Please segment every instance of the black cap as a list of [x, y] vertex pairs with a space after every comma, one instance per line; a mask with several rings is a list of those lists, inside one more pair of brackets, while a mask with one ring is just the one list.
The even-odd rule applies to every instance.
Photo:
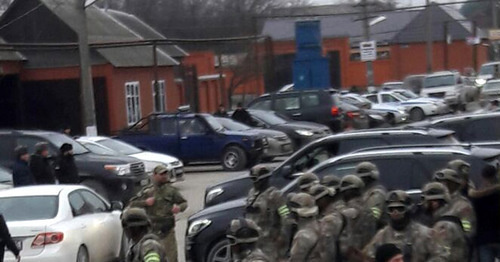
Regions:
[[402, 252], [396, 245], [389, 243], [388, 244], [384, 244], [377, 248], [376, 252], [375, 261], [378, 262], [387, 262], [395, 256], [401, 254], [402, 254]]
[[16, 159], [19, 159], [21, 156], [29, 153], [27, 147], [25, 146], [20, 145], [16, 147], [14, 152], [15, 152]]
[[60, 152], [64, 154], [65, 153], [73, 149], [73, 146], [69, 143], [64, 143], [60, 148]]

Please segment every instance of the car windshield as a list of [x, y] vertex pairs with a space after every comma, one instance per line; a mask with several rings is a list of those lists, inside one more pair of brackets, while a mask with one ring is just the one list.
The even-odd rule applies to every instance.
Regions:
[[210, 115], [206, 115], [205, 118], [205, 119], [211, 127], [213, 129], [216, 131], [220, 131], [224, 130], [224, 126], [216, 120], [216, 118]]
[[484, 87], [485, 90], [487, 90], [500, 89], [500, 82], [494, 81], [496, 82], [488, 82]]
[[73, 148], [73, 153], [76, 155], [88, 153], [89, 151], [79, 143], [67, 136], [62, 134], [50, 134], [44, 137], [53, 144], [58, 148], [59, 148], [65, 143], [71, 144]]
[[431, 88], [438, 87], [455, 85], [455, 76], [453, 75], [446, 75], [442, 76], [439, 76], [427, 77], [424, 82], [424, 88]]
[[411, 91], [407, 90], [399, 90], [401, 91], [396, 91], [399, 95], [403, 96], [408, 99], [413, 99], [418, 98], [420, 97]]
[[97, 142], [98, 143], [117, 152], [121, 154], [128, 155], [136, 154], [142, 152], [142, 150], [136, 147], [121, 141], [113, 139], [104, 139]]
[[236, 131], [242, 131], [248, 130], [252, 129], [248, 126], [233, 120], [228, 118], [216, 118], [217, 121], [225, 128], [229, 130]]
[[8, 197], [0, 198], [0, 212], [4, 217], [6, 221], [19, 221], [38, 220], [49, 219], [53, 218], [57, 215], [58, 209], [58, 196], [21, 196], [19, 197]]
[[269, 125], [278, 125], [287, 123], [287, 121], [283, 118], [272, 112], [256, 111], [251, 112], [251, 113], [264, 122]]
[[6, 169], [2, 168], [0, 168], [0, 183], [12, 183], [12, 176], [10, 172]]
[[106, 155], [117, 156], [120, 154], [117, 152], [112, 150], [97, 144], [89, 143], [82, 143], [85, 147], [93, 153], [100, 155]]
[[400, 93], [395, 92], [391, 94], [400, 100], [405, 101], [410, 99], [405, 96], [400, 94]]
[[495, 66], [496, 65], [486, 65], [482, 66], [480, 70], [479, 75], [492, 75], [494, 74]]

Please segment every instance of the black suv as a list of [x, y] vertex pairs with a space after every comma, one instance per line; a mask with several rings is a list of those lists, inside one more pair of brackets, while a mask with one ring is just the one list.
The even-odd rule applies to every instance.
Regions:
[[302, 90], [300, 91], [292, 91], [263, 95], [249, 103], [248, 108], [262, 110], [272, 110], [285, 115], [292, 119], [299, 121], [307, 121], [314, 122], [326, 125], [334, 132], [339, 132], [343, 129], [344, 120], [348, 117], [352, 119], [357, 128], [367, 128], [369, 120], [364, 112], [358, 108], [351, 106], [346, 109], [335, 91], [329, 90]]
[[[355, 131], [329, 136], [311, 143], [295, 153], [286, 160], [274, 170], [270, 183], [275, 186], [281, 187], [289, 183], [291, 179], [290, 175], [294, 173], [304, 171], [329, 158], [345, 154], [362, 148], [393, 145], [430, 144], [456, 144], [457, 142], [453, 135], [454, 131], [435, 129], [414, 129], [404, 130], [393, 128], [391, 129], [375, 129], [360, 131]], [[246, 195], [252, 186], [252, 182], [248, 174], [246, 174], [213, 186], [207, 187], [205, 195], [205, 206], [210, 206], [224, 202], [240, 198]]]
[[500, 112], [488, 112], [490, 113], [470, 114], [456, 116], [452, 116], [437, 118], [430, 120], [415, 123], [408, 125], [411, 127], [421, 127], [444, 128], [456, 131], [455, 135], [458, 140], [462, 142], [473, 143], [474, 145], [486, 147], [499, 148], [500, 150]]
[[27, 147], [30, 153], [33, 153], [35, 145], [40, 142], [48, 142], [50, 155], [54, 158], [58, 155], [60, 146], [64, 143], [69, 143], [73, 145], [73, 149], [75, 156], [75, 161], [78, 168], [81, 183], [93, 189], [104, 197], [110, 200], [116, 200], [126, 202], [143, 186], [149, 183], [149, 178], [145, 172], [144, 163], [135, 158], [127, 156], [106, 156], [94, 154], [89, 151], [76, 141], [63, 134], [49, 131], [22, 131], [2, 130], [0, 133], [0, 146], [2, 149], [0, 155], [0, 165], [11, 169], [14, 162], [14, 150], [17, 146], [22, 145]]
[[[444, 167], [449, 160], [462, 159], [471, 164], [471, 179], [477, 183], [482, 169], [487, 165], [498, 166], [500, 150], [480, 148], [464, 148], [460, 146], [452, 146], [420, 147], [417, 145], [409, 147], [388, 147], [384, 149], [368, 149], [337, 157], [331, 158], [307, 171], [316, 173], [320, 178], [328, 174], [336, 174], [340, 177], [353, 173], [356, 165], [364, 161], [370, 161], [376, 164], [380, 171], [380, 182], [389, 190], [401, 189], [406, 191], [414, 198], [419, 198], [423, 184], [430, 181], [434, 172]], [[244, 215], [245, 197], [207, 208], [200, 211], [189, 218], [186, 234], [186, 261], [209, 262], [219, 261], [230, 253], [225, 236], [226, 230], [231, 220]], [[288, 182], [279, 187], [285, 194], [297, 191], [296, 180], [297, 175], [288, 175]], [[323, 153], [311, 155], [312, 159], [316, 159], [316, 162], [321, 162], [327, 152], [323, 151]]]

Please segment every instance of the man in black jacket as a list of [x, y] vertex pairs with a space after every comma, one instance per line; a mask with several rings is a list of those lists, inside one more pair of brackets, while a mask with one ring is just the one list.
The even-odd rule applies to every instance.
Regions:
[[34, 177], [37, 184], [55, 184], [55, 180], [54, 171], [49, 159], [48, 144], [44, 142], [40, 142], [35, 145], [35, 154], [31, 155], [30, 165], [30, 169]]
[[77, 184], [81, 181], [79, 181], [78, 170], [74, 158], [72, 145], [68, 143], [64, 143], [60, 148], [59, 165], [58, 179], [60, 184]]
[[236, 110], [233, 113], [231, 117], [234, 120], [250, 126], [252, 126], [252, 118], [251, 116], [245, 108], [244, 109], [241, 102], [239, 102], [238, 101]]
[[3, 215], [0, 215], [0, 262], [4, 262], [4, 257], [5, 247], [6, 247], [15, 255], [16, 259], [17, 262], [21, 261], [20, 260], [20, 256], [19, 254], [20, 252], [12, 238], [9, 231], [4, 218]]
[[29, 162], [30, 156], [28, 150], [25, 146], [18, 146], [15, 150], [16, 161], [13, 166], [13, 183], [14, 187], [33, 185], [36, 183], [29, 167]]

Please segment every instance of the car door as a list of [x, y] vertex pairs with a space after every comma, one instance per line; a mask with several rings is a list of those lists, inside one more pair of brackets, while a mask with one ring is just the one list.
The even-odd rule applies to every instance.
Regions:
[[298, 121], [302, 121], [303, 119], [303, 114], [302, 116], [300, 101], [299, 92], [293, 92], [295, 93], [286, 94], [282, 94], [276, 95], [274, 109], [278, 112]]
[[373, 103], [379, 104], [377, 103], [379, 103], [378, 99], [377, 94], [369, 94], [371, 95], [367, 95], [364, 97]]
[[215, 148], [215, 136], [217, 135], [200, 117], [188, 116], [180, 116], [178, 119], [178, 123], [180, 131], [180, 146], [182, 159], [185, 159], [189, 161], [209, 161], [218, 160], [218, 154], [214, 152]]
[[[319, 92], [301, 92], [300, 99], [300, 112], [295, 114], [301, 114], [300, 118], [298, 117], [293, 119], [305, 121], [309, 121], [319, 123], [326, 122], [330, 119], [327, 116], [331, 115], [331, 108], [329, 108], [332, 103], [321, 105], [322, 99]], [[326, 99], [333, 99], [325, 93]]]
[[251, 104], [247, 107], [250, 109], [259, 110], [266, 110], [264, 111], [272, 110], [272, 102], [271, 97], [267, 97], [263, 98], [260, 98], [250, 103]]
[[146, 150], [150, 151], [159, 152], [175, 156], [180, 156], [180, 151], [179, 136], [178, 127], [177, 123], [176, 116], [172, 115], [160, 115], [149, 121], [149, 131], [148, 135], [141, 137], [141, 142], [144, 143], [144, 147], [137, 143], [133, 143], [134, 145]]
[[471, 120], [469, 124], [464, 126], [464, 130], [462, 132], [462, 136], [461, 138], [463, 142], [470, 142], [476, 144], [474, 145], [497, 148], [500, 148], [500, 117], [491, 116], [493, 117], [482, 118], [480, 119]]

